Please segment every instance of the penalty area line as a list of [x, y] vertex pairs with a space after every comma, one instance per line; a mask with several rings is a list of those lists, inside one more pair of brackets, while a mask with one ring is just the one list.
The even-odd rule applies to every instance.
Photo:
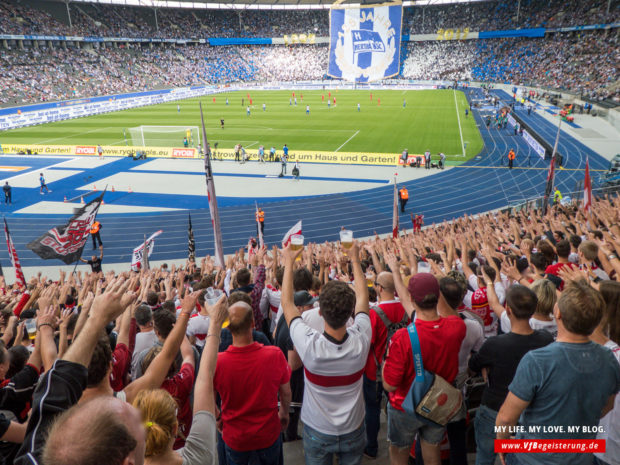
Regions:
[[345, 141], [342, 145], [337, 148], [334, 152], [337, 152], [351, 140], [361, 131], [359, 130], [357, 130], [350, 138]]

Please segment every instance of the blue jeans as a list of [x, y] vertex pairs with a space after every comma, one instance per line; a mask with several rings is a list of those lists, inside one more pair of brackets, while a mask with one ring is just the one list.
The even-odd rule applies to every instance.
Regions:
[[364, 373], [363, 380], [363, 392], [365, 404], [365, 423], [367, 443], [366, 448], [367, 453], [375, 457], [378, 453], [378, 435], [380, 428], [380, 407], [382, 395], [382, 388], [376, 380], [372, 382]]
[[363, 453], [366, 441], [364, 424], [352, 432], [342, 435], [329, 435], [321, 433], [304, 424], [303, 431], [303, 445], [306, 465], [332, 465], [334, 455], [338, 456], [338, 461], [339, 465], [360, 465], [362, 462]]
[[493, 465], [495, 462], [494, 442], [496, 435], [494, 429], [498, 412], [491, 409], [483, 405], [478, 408], [474, 421], [476, 445], [476, 465]]
[[277, 440], [270, 446], [266, 448], [250, 451], [235, 451], [225, 444], [226, 458], [227, 465], [283, 465], [283, 453], [281, 437], [280, 435]]

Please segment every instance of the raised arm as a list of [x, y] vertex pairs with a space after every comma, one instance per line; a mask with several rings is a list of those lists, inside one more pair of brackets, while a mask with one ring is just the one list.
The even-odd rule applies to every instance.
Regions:
[[197, 298], [201, 291], [195, 291], [183, 299], [181, 312], [172, 330], [165, 341], [162, 350], [153, 360], [142, 377], [138, 378], [128, 385], [124, 389], [128, 403], [132, 403], [138, 392], [144, 389], [152, 389], [159, 388], [165, 379], [169, 369], [180, 348], [185, 336], [188, 321], [191, 314], [195, 307]]
[[409, 318], [413, 320], [413, 316], [415, 312], [408, 290], [404, 284], [400, 274], [399, 263], [394, 253], [390, 252], [385, 254], [385, 259], [392, 272], [395, 288], [401, 302], [407, 313]]
[[356, 297], [355, 314], [362, 313], [369, 314], [369, 305], [368, 288], [366, 284], [366, 279], [361, 266], [359, 244], [354, 240], [352, 246], [348, 249], [347, 253], [351, 260], [353, 271]]

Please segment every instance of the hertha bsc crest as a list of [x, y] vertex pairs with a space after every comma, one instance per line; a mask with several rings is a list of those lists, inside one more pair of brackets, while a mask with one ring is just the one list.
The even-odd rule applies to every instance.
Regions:
[[328, 74], [333, 77], [351, 81], [365, 82], [379, 80], [396, 75], [399, 71], [399, 65], [402, 13], [402, 5], [394, 5], [363, 8], [332, 8], [330, 18], [330, 57]]

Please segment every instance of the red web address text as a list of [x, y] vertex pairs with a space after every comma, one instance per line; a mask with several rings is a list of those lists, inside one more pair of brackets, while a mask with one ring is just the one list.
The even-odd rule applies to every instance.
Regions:
[[517, 439], [509, 440], [494, 440], [494, 452], [497, 453], [602, 453], [606, 451], [605, 440], [547, 440]]

